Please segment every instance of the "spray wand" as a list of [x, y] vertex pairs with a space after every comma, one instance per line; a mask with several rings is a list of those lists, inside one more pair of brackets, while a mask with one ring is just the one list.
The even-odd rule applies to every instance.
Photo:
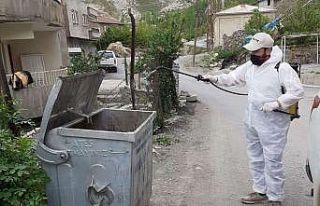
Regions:
[[[246, 96], [249, 94], [245, 93], [241, 93], [232, 91], [221, 87], [214, 83], [208, 79], [203, 78], [203, 76], [201, 75], [193, 75], [183, 72], [172, 69], [162, 66], [158, 66], [155, 71], [162, 69], [173, 72], [187, 76], [194, 78], [198, 81], [208, 82], [209, 83], [213, 86], [222, 91], [233, 94], [242, 96]], [[274, 110], [274, 112], [276, 112], [289, 115], [291, 116], [292, 114], [289, 113], [281, 110]]]

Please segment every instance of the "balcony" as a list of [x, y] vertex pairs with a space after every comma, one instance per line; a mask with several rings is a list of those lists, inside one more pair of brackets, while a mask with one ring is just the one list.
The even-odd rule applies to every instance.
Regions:
[[39, 21], [44, 22], [46, 26], [59, 27], [63, 27], [65, 23], [63, 13], [64, 15], [63, 6], [60, 0], [0, 0], [0, 22], [30, 22]]
[[87, 7], [87, 12], [89, 16], [93, 18], [97, 18], [99, 16], [99, 12], [95, 9], [91, 7]]
[[[20, 113], [22, 118], [33, 118], [40, 117], [42, 114], [47, 101], [48, 94], [54, 84], [57, 80], [57, 77], [62, 76], [67, 76], [68, 69], [59, 69], [57, 70], [50, 70], [42, 72], [31, 72], [34, 82], [26, 88], [21, 89], [12, 91], [13, 97], [18, 100], [18, 107], [21, 108]], [[7, 77], [9, 79], [11, 75], [8, 74]]]

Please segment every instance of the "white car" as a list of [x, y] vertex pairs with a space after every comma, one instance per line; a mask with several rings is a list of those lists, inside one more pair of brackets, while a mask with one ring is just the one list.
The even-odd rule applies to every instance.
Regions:
[[[309, 146], [309, 159], [310, 167], [308, 164], [308, 162], [306, 167], [309, 179], [313, 182], [313, 193], [312, 191], [314, 198], [314, 206], [320, 206], [320, 93], [314, 97], [314, 100], [312, 106], [310, 117], [310, 121]], [[309, 173], [308, 170], [308, 165], [310, 168]]]
[[118, 65], [117, 58], [114, 52], [109, 50], [100, 50], [102, 51], [98, 51], [98, 53], [101, 57], [100, 64], [99, 63], [99, 68], [101, 68], [105, 70], [107, 72], [117, 72]]

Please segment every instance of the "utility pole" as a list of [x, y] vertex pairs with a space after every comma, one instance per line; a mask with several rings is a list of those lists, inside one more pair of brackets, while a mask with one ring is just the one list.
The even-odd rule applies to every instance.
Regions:
[[214, 29], [213, 14], [214, 16], [213, 7], [213, 1], [215, 0], [208, 0], [207, 15], [208, 30], [207, 33], [207, 51], [210, 52], [213, 50], [213, 40], [214, 36], [213, 35]]
[[132, 28], [131, 45], [131, 54], [130, 71], [130, 85], [132, 104], [132, 109], [134, 110], [136, 109], [135, 100], [135, 82], [134, 75], [135, 57], [135, 42], [136, 30], [136, 26], [135, 19], [131, 11], [131, 8], [129, 8], [128, 11], [130, 17]]
[[193, 68], [195, 65], [195, 59], [196, 51], [197, 37], [198, 31], [197, 33], [198, 23], [199, 12], [198, 9], [199, 11], [198, 6], [199, 8], [198, 4], [198, 0], [196, 0], [195, 5], [195, 20], [194, 35], [194, 42], [193, 57]]
[[[5, 101], [8, 107], [11, 108], [12, 106], [12, 99], [10, 91], [8, 84], [4, 67], [3, 61], [0, 58], [0, 91], [2, 96], [4, 96]], [[0, 50], [1, 52], [2, 50], [2, 49]]]
[[222, 7], [222, 3], [224, 3], [223, 0], [215, 0], [216, 5], [215, 6], [215, 12], [216, 12], [220, 11]]
[[[5, 103], [10, 112], [13, 112], [13, 101], [8, 84], [4, 67], [4, 64], [2, 60], [2, 58], [0, 55], [0, 93], [4, 98]], [[18, 128], [12, 123], [9, 123], [8, 127], [15, 136], [18, 136], [20, 132]], [[0, 54], [2, 54], [2, 48], [0, 43]]]
[[127, 55], [125, 55], [124, 60], [125, 75], [125, 80], [127, 87], [129, 85], [128, 82], [128, 66], [127, 59]]
[[213, 50], [214, 46], [214, 45], [215, 27], [214, 27], [216, 16], [216, 12], [220, 10], [220, 8], [224, 5], [224, 1], [222, 0], [208, 0], [208, 7], [207, 11], [208, 19], [208, 25], [207, 48], [209, 52]]

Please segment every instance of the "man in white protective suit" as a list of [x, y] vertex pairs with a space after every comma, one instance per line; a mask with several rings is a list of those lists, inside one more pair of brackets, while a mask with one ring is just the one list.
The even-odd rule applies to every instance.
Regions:
[[[227, 86], [246, 85], [248, 89], [248, 104], [245, 117], [245, 124], [247, 147], [247, 151], [249, 159], [249, 166], [253, 181], [253, 192], [242, 198], [241, 202], [245, 204], [259, 204], [264, 203], [275, 206], [281, 205], [284, 195], [283, 187], [285, 178], [283, 172], [282, 158], [287, 139], [287, 134], [290, 123], [290, 115], [277, 112], [273, 110], [286, 110], [290, 106], [296, 103], [303, 98], [304, 92], [303, 87], [297, 74], [291, 66], [287, 63], [281, 62], [283, 53], [278, 46], [273, 46], [274, 42], [271, 36], [265, 33], [256, 33], [249, 43], [243, 47], [251, 52], [250, 60], [229, 73], [215, 76], [207, 75], [203, 77], [205, 81], [210, 81], [221, 86]], [[280, 88], [284, 86], [285, 92]], [[277, 70], [276, 64], [279, 66]]]

